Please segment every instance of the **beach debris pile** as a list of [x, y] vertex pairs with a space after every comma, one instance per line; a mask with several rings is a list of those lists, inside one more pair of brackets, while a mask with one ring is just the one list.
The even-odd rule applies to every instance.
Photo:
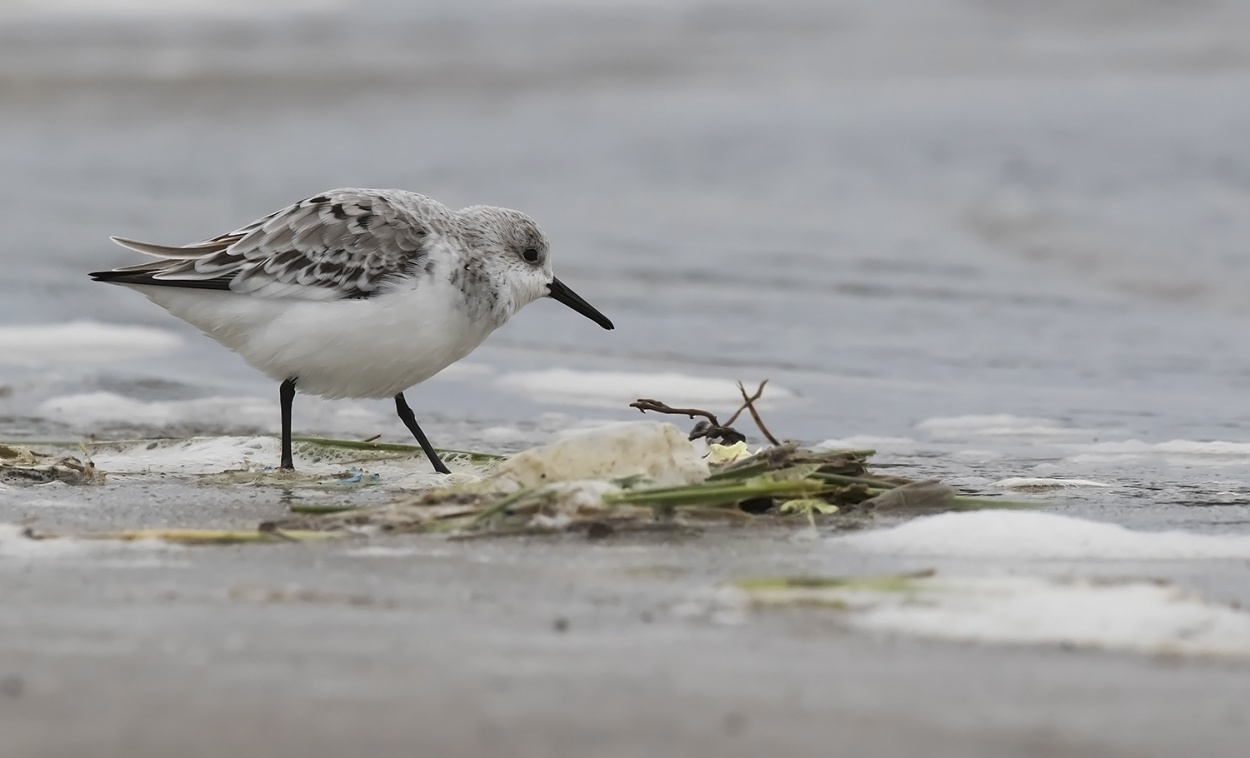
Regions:
[[[554, 443], [527, 450], [492, 466], [482, 478], [407, 495], [383, 505], [311, 509], [274, 524], [280, 530], [342, 530], [367, 533], [448, 532], [456, 539], [578, 531], [594, 539], [620, 532], [690, 530], [708, 523], [786, 523], [860, 526], [874, 514], [884, 512], [916, 514], [1006, 505], [993, 499], [960, 496], [956, 489], [936, 481], [915, 481], [870, 470], [871, 450], [820, 450], [777, 438], [767, 429], [756, 406], [766, 382], [752, 395], [739, 384], [743, 404], [723, 423], [710, 411], [694, 408], [674, 408], [654, 399], [639, 399], [630, 405], [642, 412], [684, 416], [699, 420], [688, 434], [670, 423], [647, 420], [621, 423], [570, 433]], [[746, 435], [732, 426], [745, 412], [754, 422], [769, 444], [752, 452]]]
[[1018, 574], [972, 575], [928, 569], [906, 573], [848, 576], [799, 576], [740, 579], [723, 586], [707, 599], [709, 618], [738, 618], [750, 612], [797, 608], [834, 611], [838, 625], [874, 633], [900, 633], [933, 639], [972, 643], [1061, 646], [1065, 649], [1101, 649], [1169, 657], [1250, 658], [1250, 613], [1235, 604], [1210, 600], [1189, 589], [1161, 579], [1027, 575]]

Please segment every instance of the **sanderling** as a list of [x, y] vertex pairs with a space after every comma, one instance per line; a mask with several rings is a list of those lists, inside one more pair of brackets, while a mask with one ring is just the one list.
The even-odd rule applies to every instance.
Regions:
[[112, 236], [117, 244], [161, 259], [91, 274], [92, 279], [131, 287], [228, 348], [280, 384], [282, 439], [281, 468], [292, 469], [291, 412], [295, 390], [328, 398], [394, 398], [397, 413], [439, 473], [449, 473], [418, 424], [402, 393], [467, 355], [522, 307], [547, 295], [610, 330], [612, 322], [553, 276], [546, 235], [528, 215], [508, 209], [478, 205], [454, 212], [430, 198], [406, 191], [344, 188], [318, 194], [223, 235], [186, 246], [162, 246]]

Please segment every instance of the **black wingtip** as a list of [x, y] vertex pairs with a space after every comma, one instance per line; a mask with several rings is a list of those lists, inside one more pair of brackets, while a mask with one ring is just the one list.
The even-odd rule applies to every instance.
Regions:
[[94, 281], [109, 283], [123, 284], [134, 283], [147, 283], [151, 278], [151, 274], [113, 270], [99, 271], [89, 273], [90, 278]]
[[157, 279], [151, 272], [137, 271], [114, 270], [92, 272], [88, 275], [95, 281], [124, 285], [141, 285], [226, 291], [230, 289], [231, 277], [221, 277], [203, 280], [169, 279]]

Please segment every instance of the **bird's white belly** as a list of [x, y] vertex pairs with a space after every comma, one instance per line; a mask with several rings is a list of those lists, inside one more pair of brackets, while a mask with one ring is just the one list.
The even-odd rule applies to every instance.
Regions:
[[469, 320], [457, 293], [453, 288], [388, 293], [371, 299], [324, 301], [261, 298], [227, 292], [172, 287], [134, 286], [151, 300], [237, 353], [276, 382], [294, 377], [300, 392], [331, 398], [387, 398], [425, 380], [471, 352], [495, 329], [496, 323]]

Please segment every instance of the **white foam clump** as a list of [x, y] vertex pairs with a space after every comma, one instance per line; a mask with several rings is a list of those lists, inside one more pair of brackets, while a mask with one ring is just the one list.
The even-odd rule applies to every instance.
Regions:
[[1207, 441], [1171, 440], [1171, 441], [1155, 444], [1154, 449], [1159, 452], [1173, 454], [1202, 456], [1204, 455], [1223, 456], [1250, 457], [1250, 443], [1223, 441]]
[[512, 488], [527, 488], [560, 481], [605, 480], [642, 475], [660, 485], [679, 485], [702, 481], [708, 474], [707, 464], [701, 453], [682, 431], [672, 424], [648, 421], [618, 423], [570, 434], [555, 442], [522, 452], [499, 464], [493, 475], [497, 481], [510, 483]]
[[1113, 583], [1082, 580], [1068, 581], [1028, 577], [936, 577], [912, 581], [906, 593], [876, 592], [854, 600], [855, 593], [847, 593], [850, 624], [861, 629], [895, 632], [948, 640], [1010, 644], [1060, 644], [1153, 654], [1250, 655], [1250, 614], [1208, 602], [1180, 588], [1144, 582]]
[[847, 437], [827, 439], [815, 445], [812, 449], [819, 452], [838, 450], [887, 450], [910, 449], [916, 445], [916, 441], [910, 438], [900, 437], [861, 435]]
[[1076, 462], [1095, 462], [1152, 455], [1183, 457], [1194, 459], [1211, 458], [1250, 458], [1250, 443], [1226, 441], [1200, 441], [1176, 439], [1159, 443], [1150, 443], [1138, 440], [1093, 443], [1081, 447], [1082, 452], [1069, 460]]
[[0, 327], [0, 364], [32, 366], [67, 363], [99, 362], [165, 354], [181, 348], [184, 343], [180, 336], [167, 330], [144, 326], [107, 324], [82, 320], [58, 324], [43, 324]]
[[[127, 397], [110, 392], [101, 391], [55, 397], [43, 402], [36, 410], [41, 416], [68, 424], [77, 429], [92, 430], [102, 424], [118, 424], [159, 427], [176, 424], [209, 424], [216, 427], [260, 428], [276, 432], [280, 423], [278, 402], [262, 398], [243, 396], [215, 396], [185, 400], [145, 401]], [[350, 402], [332, 402], [313, 397], [300, 397], [300, 417], [302, 422], [323, 429], [351, 429], [373, 427], [383, 422], [379, 414]]]
[[[639, 398], [657, 398], [672, 406], [682, 406], [696, 404], [735, 406], [742, 401], [736, 382], [725, 379], [692, 376], [674, 373], [642, 373], [585, 371], [560, 368], [542, 371], [509, 373], [496, 378], [496, 384], [503, 389], [544, 402], [602, 407], [622, 407]], [[770, 383], [757, 405], [767, 407], [770, 403], [794, 398], [794, 393]]]
[[[196, 476], [218, 474], [229, 471], [276, 469], [280, 460], [280, 442], [276, 438], [258, 437], [222, 436], [121, 444], [103, 442], [92, 452], [92, 459], [98, 469], [111, 476], [144, 476], [152, 474], [166, 474]], [[355, 467], [380, 477], [379, 485], [397, 489], [421, 488], [448, 482], [444, 475], [433, 472], [423, 456], [357, 461], [358, 451], [324, 448], [318, 456], [302, 454], [296, 442], [297, 472], [303, 476], [320, 477], [340, 474], [348, 468]], [[477, 475], [455, 470], [453, 476], [463, 478]]]
[[1114, 524], [1097, 522], [1049, 513], [987, 510], [974, 512], [940, 514], [916, 519], [895, 527], [831, 538], [831, 544], [859, 550], [900, 555], [992, 559], [1037, 560], [1189, 560], [1250, 558], [1250, 536], [1200, 534], [1180, 531], [1139, 532]]
[[110, 392], [100, 391], [55, 397], [43, 402], [36, 411], [44, 417], [69, 423], [78, 428], [88, 428], [107, 423], [123, 423], [131, 425], [158, 426], [194, 422], [210, 421], [216, 425], [228, 425], [277, 427], [277, 404], [254, 397], [230, 397], [218, 396], [186, 400], [162, 401], [145, 401], [127, 397]]
[[131, 444], [113, 447], [106, 445], [93, 451], [92, 460], [98, 469], [112, 475], [126, 475], [156, 473], [185, 474], [207, 474], [240, 468], [250, 465], [276, 467], [280, 457], [279, 440], [262, 437], [236, 437], [225, 436]]
[[1079, 434], [1084, 430], [1063, 427], [1050, 419], [1035, 417], [1025, 417], [1008, 414], [993, 414], [989, 415], [967, 415], [947, 417], [935, 417], [921, 421], [915, 426], [936, 437], [965, 437], [970, 435], [991, 436], [1055, 436]]
[[1107, 488], [1113, 485], [1092, 480], [1060, 478], [1032, 477], [1011, 477], [994, 482], [993, 486], [1006, 489], [1033, 490], [1083, 488]]

